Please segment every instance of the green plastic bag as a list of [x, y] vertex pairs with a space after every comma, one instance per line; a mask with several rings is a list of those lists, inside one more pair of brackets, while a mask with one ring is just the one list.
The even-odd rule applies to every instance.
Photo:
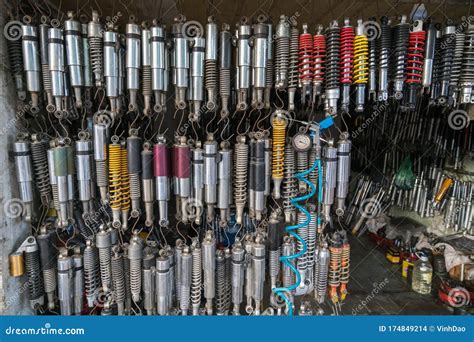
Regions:
[[407, 156], [403, 161], [400, 167], [395, 176], [395, 186], [400, 189], [405, 190], [410, 190], [413, 188], [415, 181], [415, 176], [412, 169], [412, 164], [410, 156]]

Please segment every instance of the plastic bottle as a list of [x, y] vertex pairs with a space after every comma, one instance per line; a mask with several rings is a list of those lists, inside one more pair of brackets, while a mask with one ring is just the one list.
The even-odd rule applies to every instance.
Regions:
[[429, 294], [431, 291], [432, 279], [433, 269], [429, 261], [428, 257], [423, 255], [415, 262], [413, 270], [412, 283], [412, 289], [416, 292], [422, 294]]

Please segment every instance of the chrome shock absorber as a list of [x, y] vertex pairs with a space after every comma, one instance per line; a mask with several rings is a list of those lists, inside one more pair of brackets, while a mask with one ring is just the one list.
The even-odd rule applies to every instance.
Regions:
[[[142, 93], [144, 100], [144, 107], [143, 112], [146, 116], [151, 114], [152, 83], [153, 81], [152, 68], [151, 70], [152, 53], [154, 54], [158, 52], [158, 49], [151, 49], [151, 45], [153, 44], [151, 37], [151, 31], [148, 26], [147, 22], [142, 22], [141, 41], [141, 46], [142, 68]], [[158, 42], [153, 42], [156, 44]]]
[[154, 221], [154, 195], [155, 191], [153, 182], [154, 172], [154, 161], [153, 148], [150, 142], [145, 142], [142, 149], [141, 154], [142, 185], [143, 195], [143, 200], [145, 208], [145, 225], [148, 227], [152, 226]]
[[129, 244], [124, 242], [121, 246], [123, 253], [123, 260], [124, 278], [125, 286], [124, 309], [124, 314], [127, 315], [129, 314], [131, 309], [132, 303], [131, 282], [130, 261], [129, 256], [128, 258], [129, 252], [128, 253]]
[[155, 264], [156, 256], [152, 247], [144, 247], [143, 266], [143, 297], [144, 307], [148, 315], [153, 315], [155, 311], [156, 304], [155, 281]]
[[288, 71], [289, 67], [290, 47], [290, 26], [288, 22], [288, 18], [281, 14], [279, 22], [276, 27], [276, 42], [275, 71], [275, 88], [278, 90], [283, 90], [287, 88], [288, 84]]
[[264, 291], [265, 281], [265, 256], [266, 252], [263, 237], [256, 235], [255, 242], [252, 247], [252, 269], [254, 273], [252, 278], [253, 282], [252, 290], [253, 292], [252, 296], [255, 302], [255, 315], [260, 315], [262, 304]]
[[226, 314], [224, 305], [226, 293], [225, 274], [225, 259], [223, 250], [217, 250], [216, 255], [216, 314], [221, 316]]
[[90, 56], [93, 75], [94, 73], [95, 86], [99, 88], [103, 87], [103, 27], [100, 22], [99, 15], [97, 11], [92, 11], [92, 20], [88, 24], [88, 35], [90, 50]]
[[400, 17], [400, 21], [394, 28], [393, 37], [394, 35], [394, 47], [392, 64], [393, 72], [392, 72], [394, 96], [396, 100], [401, 100], [403, 97], [403, 91], [405, 76], [405, 69], [407, 58], [407, 50], [408, 46], [410, 25], [406, 21], [406, 16], [404, 15]]
[[188, 209], [190, 206], [189, 200], [191, 193], [191, 187], [190, 183], [191, 179], [191, 152], [185, 136], [181, 136], [177, 138], [177, 143], [172, 147], [173, 163], [173, 170], [174, 188], [177, 195], [176, 202], [181, 211], [180, 220], [183, 222], [188, 223]]
[[48, 167], [50, 179], [51, 189], [54, 207], [57, 212], [59, 212], [59, 202], [58, 185], [56, 176], [54, 160], [54, 148], [51, 148], [47, 150]]
[[207, 101], [206, 106], [209, 111], [213, 111], [216, 107], [217, 103], [217, 70], [218, 48], [218, 27], [213, 16], [208, 17], [208, 22], [205, 29], [206, 33], [205, 46], [205, 72], [203, 72], [205, 79], [205, 86], [207, 93]]
[[424, 60], [422, 78], [422, 82], [423, 88], [428, 89], [430, 88], [432, 83], [433, 77], [433, 70], [435, 53], [436, 45], [437, 29], [434, 23], [430, 23], [427, 28], [426, 37], [425, 56]]
[[31, 100], [31, 107], [30, 109], [32, 113], [37, 113], [39, 110], [38, 106], [39, 94], [42, 90], [40, 76], [41, 71], [40, 68], [40, 54], [38, 53], [39, 49], [38, 32], [37, 27], [31, 25], [31, 18], [27, 16], [26, 24], [22, 25], [22, 41], [23, 63], [23, 68], [25, 72], [27, 90], [30, 94]]
[[100, 270], [100, 274], [103, 292], [108, 293], [111, 289], [112, 284], [111, 277], [111, 266], [110, 262], [111, 254], [112, 240], [110, 231], [105, 229], [107, 228], [102, 224], [99, 231], [96, 236], [96, 246], [98, 249]]
[[270, 101], [271, 95], [271, 90], [273, 86], [274, 78], [274, 65], [273, 61], [274, 57], [273, 46], [274, 34], [273, 29], [273, 25], [270, 18], [265, 18], [266, 24], [268, 29], [267, 42], [267, 55], [266, 72], [265, 70], [266, 77], [265, 82], [264, 105], [264, 109], [270, 109], [271, 105]]
[[[201, 113], [201, 105], [204, 100], [204, 92], [203, 88], [204, 84], [204, 64], [206, 39], [199, 37], [194, 37], [191, 42], [191, 60], [189, 94], [189, 98], [191, 105], [189, 118], [193, 121], [199, 122]], [[217, 70], [214, 70], [215, 74], [215, 82], [217, 82]], [[206, 82], [206, 90], [208, 85]], [[208, 66], [206, 63], [206, 69]]]
[[58, 277], [58, 299], [59, 299], [61, 315], [69, 316], [74, 313], [73, 309], [74, 303], [74, 267], [73, 260], [68, 254], [68, 250], [62, 247], [57, 261]]
[[79, 199], [82, 204], [83, 213], [89, 213], [90, 207], [90, 202], [93, 197], [93, 193], [92, 170], [92, 142], [89, 138], [89, 133], [86, 131], [81, 131], [78, 135], [79, 140], [75, 140], [76, 160], [77, 181], [79, 192]]
[[181, 286], [179, 290], [180, 292], [180, 307], [182, 315], [187, 316], [190, 305], [190, 296], [192, 277], [192, 256], [189, 247], [185, 246], [182, 253], [181, 258]]
[[39, 253], [43, 278], [44, 288], [45, 293], [47, 297], [48, 305], [48, 310], [54, 310], [55, 306], [55, 293], [57, 284], [56, 265], [56, 259], [54, 241], [54, 234], [52, 230], [48, 230], [48, 225], [44, 225], [40, 227], [40, 232], [37, 237], [37, 242], [39, 249]]
[[257, 109], [263, 109], [264, 105], [264, 92], [266, 85], [266, 73], [268, 54], [268, 48], [267, 44], [268, 34], [268, 27], [264, 22], [266, 16], [258, 16], [258, 22], [253, 26], [252, 51], [252, 106]]
[[[223, 24], [222, 29], [220, 33], [220, 41], [219, 48], [220, 52], [219, 59], [219, 92], [221, 103], [221, 117], [227, 117], [229, 114], [229, 102], [231, 91], [231, 70], [232, 64], [231, 60], [232, 56], [232, 36], [229, 30], [229, 24]], [[207, 72], [204, 74], [207, 75]]]
[[127, 139], [127, 153], [128, 163], [127, 161], [130, 186], [130, 194], [132, 210], [131, 211], [131, 217], [135, 218], [139, 217], [140, 213], [141, 188], [140, 179], [140, 175], [142, 171], [141, 157], [140, 152], [141, 154], [142, 139], [137, 136], [137, 130], [131, 128], [129, 137]]
[[298, 86], [298, 63], [299, 33], [296, 22], [297, 21], [293, 20], [290, 25], [290, 35], [289, 58], [288, 81], [288, 110], [292, 112], [295, 108], [295, 99], [296, 89]]
[[452, 73], [452, 69], [455, 49], [456, 41], [456, 34], [455, 36], [456, 27], [452, 23], [448, 23], [446, 27], [444, 28], [440, 46], [441, 47], [440, 80], [440, 93], [436, 101], [441, 105], [450, 105], [449, 100], [453, 98], [451, 97], [454, 90], [450, 88]]
[[229, 147], [229, 143], [224, 141], [220, 144], [221, 148], [218, 153], [219, 153], [218, 170], [218, 191], [217, 206], [220, 210], [220, 222], [222, 227], [226, 227], [230, 214], [229, 207], [231, 202], [232, 178], [232, 151]]
[[109, 138], [109, 126], [101, 123], [96, 123], [93, 127], [93, 133], [94, 155], [96, 175], [96, 182], [100, 192], [101, 201], [105, 203], [107, 200], [108, 171], [107, 155], [108, 153], [107, 149]]
[[334, 146], [334, 142], [331, 138], [328, 142], [328, 145], [323, 148], [323, 156], [324, 160], [323, 169], [323, 199], [322, 203], [323, 205], [323, 212], [324, 218], [328, 221], [330, 221], [331, 215], [331, 207], [334, 202], [336, 184], [337, 170], [337, 150]]
[[247, 182], [248, 166], [249, 150], [249, 146], [246, 142], [246, 137], [242, 135], [237, 137], [236, 143], [234, 146], [235, 153], [235, 157], [234, 190], [234, 203], [236, 207], [236, 220], [237, 224], [242, 224], [243, 220], [243, 215], [247, 199]]
[[336, 190], [336, 198], [337, 202], [336, 207], [336, 215], [340, 216], [344, 216], [345, 210], [345, 202], [349, 190], [349, 186], [351, 150], [351, 142], [348, 138], [348, 133], [342, 133], [337, 145], [337, 167]]
[[[295, 283], [295, 274], [293, 270], [285, 263], [281, 263], [282, 287], [288, 288], [293, 286]], [[281, 253], [283, 257], [288, 257], [295, 254], [295, 245], [294, 241], [291, 237], [287, 235], [288, 236], [284, 236], [282, 245], [281, 249]], [[286, 294], [290, 302], [293, 303], [293, 295], [294, 291]], [[295, 259], [290, 259], [289, 262], [294, 268]]]
[[192, 313], [194, 316], [199, 315], [199, 311], [201, 302], [202, 280], [202, 252], [200, 244], [199, 239], [195, 238], [192, 242], [191, 248], [192, 260], [192, 268], [191, 291], [191, 295]]
[[174, 48], [172, 56], [173, 60], [172, 67], [173, 65], [173, 79], [175, 87], [175, 106], [179, 109], [186, 109], [186, 93], [188, 90], [188, 83], [190, 63], [189, 45], [187, 40], [183, 34], [183, 27], [185, 19], [183, 16], [178, 16], [175, 20], [175, 24], [172, 25], [172, 31], [174, 44]]
[[249, 210], [251, 217], [255, 217], [257, 221], [261, 221], [265, 206], [265, 168], [264, 153], [265, 145], [260, 133], [256, 133], [254, 138], [250, 141], [250, 161], [249, 168], [250, 172], [249, 183]]
[[474, 103], [474, 96], [472, 96], [472, 92], [474, 81], [474, 64], [472, 61], [474, 54], [474, 24], [469, 24], [465, 33], [465, 41], [463, 55], [462, 69], [461, 76], [460, 80], [462, 89], [461, 99], [461, 103]]
[[154, 93], [155, 102], [154, 111], [160, 114], [163, 110], [163, 106], [165, 105], [162, 101], [162, 95], [165, 91], [164, 83], [165, 63], [166, 56], [165, 55], [165, 47], [166, 43], [165, 38], [165, 30], [163, 26], [156, 25], [156, 23], [151, 29], [151, 72], [152, 72], [151, 77], [152, 81], [151, 85]]
[[157, 311], [158, 315], [168, 315], [172, 294], [171, 286], [170, 285], [173, 279], [171, 279], [170, 266], [170, 259], [165, 253], [161, 253], [161, 255], [156, 258], [156, 291]]
[[291, 200], [297, 196], [298, 191], [297, 184], [297, 180], [295, 177], [295, 151], [291, 143], [287, 143], [285, 147], [284, 160], [284, 169], [283, 192], [283, 204], [285, 219], [285, 223], [293, 223], [296, 219], [296, 208], [291, 204]]
[[33, 134], [31, 137], [32, 141], [30, 146], [31, 150], [31, 154], [33, 167], [35, 176], [35, 184], [39, 191], [41, 196], [41, 202], [46, 205], [49, 203], [51, 197], [50, 178], [49, 174], [48, 165], [46, 146], [46, 142], [37, 134]]
[[207, 221], [211, 222], [214, 217], [214, 209], [216, 205], [217, 201], [217, 152], [218, 146], [217, 141], [215, 141], [212, 133], [209, 133], [206, 141], [204, 144], [204, 152], [203, 156], [204, 162], [204, 180], [205, 202], [207, 206]]
[[189, 219], [193, 219], [196, 224], [201, 224], [203, 211], [204, 195], [204, 178], [203, 151], [201, 142], [197, 140], [195, 147], [191, 149], [192, 159], [191, 163], [192, 171], [192, 198], [191, 202], [194, 206], [194, 211]]
[[138, 231], [135, 231], [128, 247], [128, 258], [130, 261], [130, 285], [133, 302], [138, 302], [140, 299], [140, 294], [142, 286], [142, 270], [143, 248], [143, 243], [142, 239], [138, 236]]
[[240, 306], [243, 300], [244, 277], [245, 265], [244, 267], [245, 259], [245, 250], [242, 246], [241, 242], [238, 239], [234, 244], [232, 248], [232, 293], [233, 315], [240, 315]]
[[120, 81], [119, 68], [119, 52], [120, 48], [119, 35], [109, 27], [108, 30], [103, 33], [104, 41], [104, 73], [106, 92], [106, 96], [108, 97], [110, 104], [110, 109], [113, 114], [118, 114], [119, 108], [119, 85]]
[[84, 306], [83, 298], [84, 294], [84, 275], [83, 260], [83, 256], [81, 253], [80, 247], [76, 245], [72, 258], [74, 270], [74, 301], [73, 303], [74, 311], [73, 311], [75, 315], [80, 315]]
[[[296, 253], [302, 255], [296, 259], [296, 267], [300, 274], [301, 278], [300, 282], [295, 292], [297, 296], [306, 294], [308, 290], [308, 282], [306, 278], [306, 273], [308, 266], [308, 249], [303, 253], [304, 247], [303, 243], [297, 239], [296, 244]], [[300, 211], [297, 214], [297, 224], [302, 227], [297, 229], [297, 233], [308, 246], [308, 235], [309, 225], [304, 225], [307, 219], [306, 214]]]
[[111, 264], [111, 272], [113, 283], [114, 298], [117, 305], [117, 309], [118, 315], [124, 315], [125, 307], [125, 284], [124, 265], [123, 254], [118, 245], [115, 245], [112, 249], [112, 254], [110, 262]]
[[213, 300], [215, 297], [215, 280], [216, 258], [216, 241], [212, 230], [207, 230], [204, 239], [202, 243], [202, 264], [204, 275], [204, 296], [206, 299], [206, 310], [208, 315], [212, 315], [213, 309]]
[[58, 201], [59, 207], [58, 222], [58, 226], [62, 228], [67, 227], [69, 215], [68, 212], [68, 201], [69, 197], [68, 180], [68, 171], [67, 167], [68, 149], [66, 146], [58, 146], [53, 149], [54, 151], [54, 166], [55, 176], [57, 180], [58, 188]]
[[84, 271], [85, 293], [88, 307], [92, 308], [95, 306], [99, 289], [100, 282], [99, 265], [99, 261], [98, 250], [91, 239], [86, 241], [86, 246], [83, 257], [84, 259]]
[[129, 105], [128, 107], [129, 111], [135, 111], [137, 108], [137, 94], [140, 87], [141, 50], [141, 33], [140, 26], [134, 22], [134, 16], [131, 16], [129, 23], [127, 23], [125, 28], [126, 46], [125, 64], [126, 72], [126, 87], [129, 93]]
[[66, 94], [65, 85], [65, 52], [63, 34], [63, 30], [56, 27], [51, 27], [48, 31], [48, 43], [49, 65], [52, 87], [52, 94], [54, 99], [55, 107], [47, 108], [50, 113], [54, 112], [58, 117], [62, 117], [63, 103]]
[[82, 38], [81, 40], [82, 26], [80, 22], [74, 19], [75, 15], [71, 10], [67, 14], [68, 18], [64, 23], [65, 32], [64, 30], [65, 37], [66, 53], [70, 85], [74, 91], [75, 103], [77, 108], [82, 108], [82, 96], [81, 92], [84, 85], [84, 77], [83, 73], [84, 69], [83, 59]]
[[[328, 247], [327, 242], [323, 242], [322, 246], [318, 248], [319, 250], [317, 254], [315, 254], [315, 263], [316, 263], [315, 273], [314, 290], [315, 298], [320, 304], [324, 303], [327, 291], [328, 273], [329, 269], [330, 253]], [[316, 271], [317, 267], [317, 273]]]
[[268, 243], [269, 265], [269, 269], [271, 285], [272, 289], [277, 286], [277, 282], [280, 272], [280, 249], [282, 241], [282, 237], [283, 229], [282, 221], [277, 212], [275, 211], [271, 213], [268, 223]]
[[[168, 226], [168, 202], [170, 198], [170, 192], [169, 173], [170, 169], [169, 152], [166, 143], [166, 139], [162, 136], [158, 136], [157, 141], [153, 148], [153, 159], [156, 193], [156, 200], [158, 201], [159, 209], [160, 226]], [[153, 200], [150, 203], [150, 211], [153, 207]]]
[[337, 104], [340, 94], [339, 80], [340, 62], [340, 57], [339, 53], [340, 49], [340, 29], [337, 21], [332, 21], [326, 31], [327, 56], [326, 63], [326, 91], [325, 108], [328, 115], [333, 115], [337, 113]]
[[237, 64], [236, 62], [237, 70], [237, 74], [236, 78], [237, 84], [236, 86], [237, 90], [237, 107], [241, 112], [248, 108], [247, 98], [248, 98], [251, 79], [251, 61], [252, 51], [250, 43], [251, 27], [248, 23], [248, 18], [242, 17], [239, 24], [237, 26]]
[[50, 27], [48, 23], [48, 18], [42, 15], [41, 19], [41, 23], [38, 28], [39, 40], [39, 49], [41, 57], [41, 75], [43, 83], [43, 87], [46, 94], [47, 104], [47, 108], [53, 108], [50, 106], [54, 106], [52, 94], [51, 76], [49, 68], [48, 38], [48, 31]]
[[381, 32], [379, 41], [378, 54], [379, 69], [378, 88], [378, 102], [384, 102], [388, 100], [388, 76], [389, 60], [391, 52], [391, 35], [392, 37], [390, 22], [391, 21], [385, 16], [381, 18]]
[[[465, 41], [465, 34], [456, 30], [455, 35], [455, 42], [453, 63], [452, 67], [450, 85], [451, 89], [453, 89], [453, 97], [454, 105], [456, 105], [458, 101], [460, 90], [460, 78], [462, 70], [462, 66], [463, 52]], [[428, 36], [427, 38], [427, 45], [428, 43]]]
[[264, 162], [265, 184], [265, 191], [264, 189], [265, 201], [266, 201], [271, 194], [272, 167], [272, 141], [267, 134], [263, 134], [264, 148]]
[[[368, 82], [369, 94], [369, 100], [373, 101], [377, 101], [377, 44], [377, 39], [370, 39], [369, 42], [369, 78]], [[376, 18], [372, 17], [368, 19], [371, 22], [375, 22]]]

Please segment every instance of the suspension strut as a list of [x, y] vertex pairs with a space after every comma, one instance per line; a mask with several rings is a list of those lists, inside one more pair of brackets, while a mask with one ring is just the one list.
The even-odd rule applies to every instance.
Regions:
[[403, 90], [405, 78], [405, 71], [407, 59], [407, 51], [409, 42], [409, 38], [410, 26], [406, 21], [406, 16], [403, 15], [401, 18], [399, 23], [395, 26], [393, 36], [394, 34], [395, 46], [393, 53], [393, 60], [392, 64], [393, 70], [392, 75], [393, 81], [393, 86], [394, 96], [396, 100], [401, 100], [403, 97]]
[[349, 19], [345, 19], [344, 25], [341, 29], [340, 34], [340, 40], [341, 44], [340, 51], [340, 82], [342, 85], [342, 91], [341, 110], [345, 113], [349, 113], [350, 95], [350, 88], [352, 84], [352, 71], [354, 59], [354, 36], [355, 38], [354, 28], [350, 24]]
[[317, 29], [317, 33], [313, 37], [313, 68], [314, 72], [313, 81], [313, 103], [317, 102], [316, 101], [316, 97], [321, 98], [323, 91], [325, 77], [326, 61], [326, 38], [323, 32], [323, 25], [318, 25]]
[[313, 36], [308, 32], [308, 28], [307, 24], [302, 24], [303, 32], [299, 36], [299, 55], [298, 60], [299, 76], [301, 87], [301, 101], [304, 106], [307, 100], [311, 102], [312, 98], [312, 94], [313, 66], [312, 53], [313, 55]]
[[332, 21], [330, 25], [326, 30], [327, 55], [326, 64], [326, 92], [325, 107], [327, 115], [333, 115], [337, 113], [337, 104], [340, 94], [339, 82], [340, 64], [340, 29], [337, 21]]
[[379, 42], [378, 57], [379, 67], [378, 90], [378, 102], [384, 102], [388, 100], [388, 76], [389, 62], [391, 51], [391, 41], [392, 35], [391, 30], [390, 21], [387, 17], [383, 16], [381, 19], [381, 32]]
[[413, 25], [412, 31], [410, 32], [409, 39], [408, 58], [406, 70], [406, 77], [405, 82], [408, 86], [409, 96], [408, 94], [407, 104], [409, 108], [414, 108], [417, 101], [417, 97], [420, 86], [422, 82], [423, 62], [426, 33], [423, 29], [423, 23], [421, 20], [417, 20]]
[[207, 101], [206, 105], [208, 110], [212, 111], [216, 108], [217, 102], [217, 78], [218, 40], [218, 27], [213, 16], [208, 17], [208, 22], [206, 26], [205, 53], [204, 64], [205, 62], [205, 73], [203, 69], [203, 72], [205, 79], [205, 85], [207, 93]]

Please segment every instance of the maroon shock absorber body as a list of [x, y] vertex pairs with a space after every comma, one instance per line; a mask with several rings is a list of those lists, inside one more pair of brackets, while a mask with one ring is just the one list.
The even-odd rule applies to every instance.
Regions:
[[[193, 203], [189, 203], [190, 193], [191, 156], [190, 149], [186, 137], [179, 137], [177, 142], [172, 149], [172, 169], [174, 185], [174, 192], [177, 197], [177, 203], [181, 203], [181, 218], [183, 222], [188, 222], [188, 212], [192, 212]], [[178, 204], [176, 208], [180, 208]]]
[[160, 225], [168, 225], [168, 203], [170, 196], [170, 187], [169, 180], [170, 172], [169, 151], [164, 137], [158, 137], [158, 140], [153, 149], [153, 158], [156, 192], [156, 196], [159, 206], [159, 211]]

